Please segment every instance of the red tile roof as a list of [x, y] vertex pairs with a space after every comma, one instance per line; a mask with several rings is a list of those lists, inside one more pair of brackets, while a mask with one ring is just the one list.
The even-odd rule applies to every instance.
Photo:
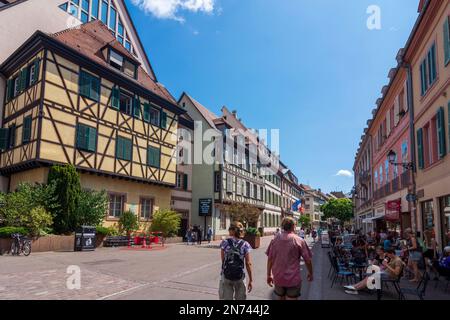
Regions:
[[[135, 63], [139, 63], [137, 59], [120, 44], [107, 27], [100, 21], [96, 20], [77, 27], [64, 30], [60, 32], [50, 35], [54, 38], [64, 44], [78, 51], [83, 55], [101, 65], [119, 73], [121, 72], [110, 66], [103, 55], [102, 51], [106, 46], [110, 46], [123, 55]], [[136, 82], [142, 86], [163, 98], [175, 104], [177, 103], [174, 98], [163, 85], [154, 81], [141, 66], [138, 66], [138, 75], [136, 80], [129, 77], [129, 79]]]

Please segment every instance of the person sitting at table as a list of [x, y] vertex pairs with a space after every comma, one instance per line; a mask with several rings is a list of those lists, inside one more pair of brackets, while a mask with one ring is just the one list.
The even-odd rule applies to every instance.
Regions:
[[443, 254], [441, 258], [433, 263], [434, 268], [438, 271], [439, 275], [450, 277], [450, 246], [448, 246], [444, 248]]
[[377, 265], [378, 266], [382, 266], [382, 263], [383, 261], [386, 257], [385, 251], [383, 247], [382, 246], [378, 246], [376, 249], [376, 256], [373, 260], [373, 264]]
[[366, 263], [367, 259], [367, 252], [365, 244], [363, 241], [359, 241], [355, 244], [357, 245], [353, 248], [351, 253], [353, 258], [353, 262], [358, 265], [362, 265]]
[[[395, 279], [401, 274], [404, 264], [399, 257], [395, 256], [395, 250], [391, 249], [386, 251], [386, 257], [381, 264], [385, 267], [384, 271], [381, 271], [380, 274], [381, 281], [386, 280], [390, 280]], [[345, 290], [345, 293], [350, 294], [357, 295], [359, 290], [367, 288], [367, 282], [370, 277], [368, 276], [358, 283], [352, 286], [344, 286]]]

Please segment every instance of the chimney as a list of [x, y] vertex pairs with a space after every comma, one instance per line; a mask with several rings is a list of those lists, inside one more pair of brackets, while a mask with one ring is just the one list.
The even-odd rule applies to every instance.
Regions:
[[233, 110], [232, 113], [236, 119], [237, 116], [237, 111], [235, 110]]

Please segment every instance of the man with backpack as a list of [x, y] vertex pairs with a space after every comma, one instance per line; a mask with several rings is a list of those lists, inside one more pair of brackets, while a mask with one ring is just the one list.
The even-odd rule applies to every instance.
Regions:
[[[244, 235], [244, 230], [243, 225], [239, 222], [233, 222], [228, 229], [229, 231], [230, 238], [223, 240], [220, 246], [221, 250], [222, 269], [219, 287], [219, 300], [246, 300], [247, 294], [251, 292], [253, 279], [252, 274], [252, 266], [250, 257], [251, 247], [249, 243], [242, 239]], [[245, 265], [248, 275], [247, 289], [244, 282], [245, 275], [244, 265]]]

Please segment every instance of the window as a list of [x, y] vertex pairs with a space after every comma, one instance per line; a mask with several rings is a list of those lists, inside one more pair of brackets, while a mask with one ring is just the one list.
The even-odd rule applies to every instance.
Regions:
[[20, 78], [18, 75], [13, 81], [14, 85], [14, 92], [13, 96], [15, 97], [16, 96], [19, 94], [21, 89]]
[[117, 135], [116, 146], [116, 156], [117, 158], [122, 160], [131, 161], [132, 147], [132, 141], [129, 139], [118, 136]]
[[79, 81], [79, 94], [85, 97], [98, 102], [99, 101], [100, 85], [100, 79], [82, 70], [81, 72], [80, 70]]
[[264, 200], [264, 189], [261, 185], [260, 190], [260, 196], [259, 200], [265, 201]]
[[221, 177], [220, 172], [215, 172], [214, 179], [214, 191], [216, 192], [220, 192], [221, 181]]
[[258, 198], [258, 187], [255, 183], [253, 186], [253, 198], [256, 199]]
[[16, 135], [16, 125], [14, 124], [9, 127], [8, 140], [8, 148], [10, 148], [10, 149], [15, 147]]
[[237, 178], [236, 185], [236, 193], [237, 195], [241, 195], [242, 193], [242, 180], [239, 178]]
[[153, 208], [153, 199], [149, 198], [141, 198], [140, 201], [140, 215], [141, 219], [150, 219], [152, 218]]
[[119, 70], [122, 71], [122, 70], [124, 63], [124, 57], [115, 51], [114, 50], [110, 50], [110, 54], [109, 59], [110, 65]]
[[226, 214], [222, 209], [220, 212], [220, 227], [222, 230], [226, 229]]
[[246, 188], [246, 195], [245, 193], [246, 197], [250, 197], [250, 193], [251, 191], [250, 186], [250, 182], [246, 182], [245, 184]]
[[182, 184], [183, 174], [181, 173], [177, 173], [176, 178], [176, 187], [179, 189], [181, 189]]
[[434, 43], [429, 50], [425, 58], [420, 66], [421, 84], [421, 91], [422, 97], [428, 91], [429, 87], [431, 87], [435, 81], [437, 77], [436, 56], [436, 47]]
[[437, 138], [438, 150], [437, 154], [439, 159], [442, 159], [446, 154], [446, 143], [445, 138], [446, 140], [445, 129], [445, 119], [444, 108], [440, 107], [438, 111], [436, 116]]
[[185, 174], [183, 176], [183, 190], [188, 190], [188, 176], [189, 175]]
[[160, 149], [152, 146], [148, 146], [147, 153], [147, 165], [150, 166], [158, 168], [160, 167]]
[[129, 95], [123, 92], [120, 92], [119, 101], [119, 109], [120, 111], [129, 115], [132, 115], [133, 103], [133, 98]]
[[99, 0], [92, 0], [92, 11], [91, 9], [92, 18], [97, 19], [99, 18], [98, 13], [99, 15]]
[[108, 3], [106, 1], [102, 1], [102, 6], [101, 17], [101, 21], [105, 24], [107, 24], [108, 18]]
[[32, 121], [32, 117], [31, 115], [24, 118], [22, 134], [22, 142], [23, 144], [28, 143], [31, 139], [31, 131]]
[[229, 173], [227, 173], [226, 176], [226, 192], [228, 193], [232, 193], [233, 191], [233, 176]]
[[110, 7], [109, 24], [108, 23], [109, 28], [113, 30], [115, 33], [116, 27], [117, 12], [115, 8], [111, 7]]
[[153, 107], [150, 107], [150, 122], [152, 125], [159, 126], [160, 124], [160, 111], [157, 109]]
[[97, 135], [97, 131], [95, 128], [82, 124], [78, 124], [77, 127], [76, 141], [76, 145], [77, 149], [91, 152], [95, 152], [96, 150]]
[[430, 201], [422, 202], [421, 205], [423, 221], [424, 230], [429, 229], [433, 229], [434, 225], [434, 224], [433, 201], [431, 199]]
[[122, 214], [124, 210], [125, 197], [124, 195], [114, 194], [110, 194], [109, 197], [109, 216], [115, 218], [119, 218]]

